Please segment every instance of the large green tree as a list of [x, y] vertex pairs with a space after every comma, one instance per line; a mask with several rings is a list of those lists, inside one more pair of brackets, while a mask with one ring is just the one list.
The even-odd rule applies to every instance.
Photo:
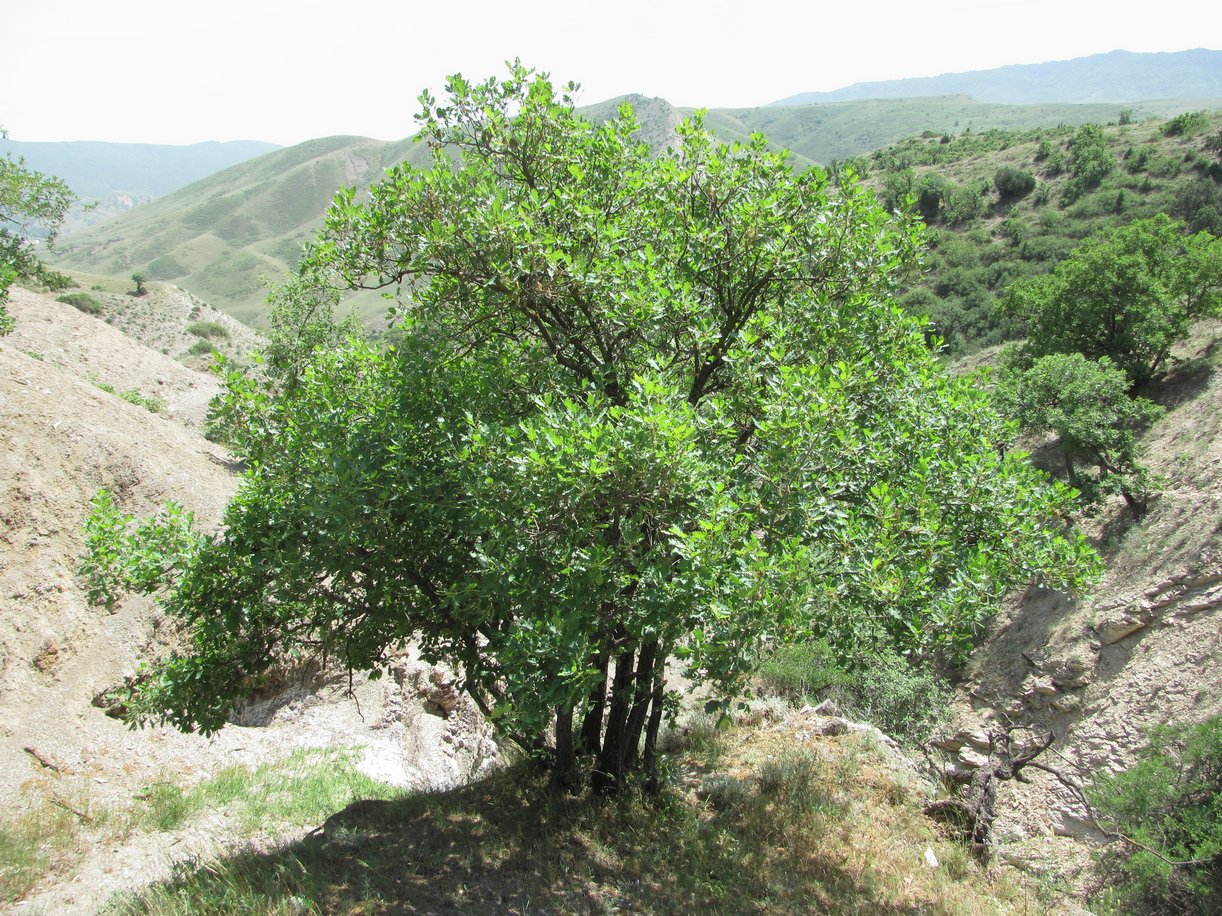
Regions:
[[1186, 237], [1181, 224], [1163, 214], [1118, 228], [1102, 231], [1086, 240], [1058, 265], [1053, 274], [1019, 281], [1011, 286], [1001, 306], [1003, 313], [1016, 321], [1028, 336], [1018, 356], [1027, 363], [1049, 354], [1077, 352], [1094, 361], [1107, 356], [1137, 384], [1153, 378], [1166, 368], [1173, 344], [1186, 337], [1194, 319], [1222, 313], [1222, 241], [1205, 232]]
[[[60, 287], [66, 279], [45, 268], [36, 256], [30, 234], [37, 229], [48, 244], [53, 241], [75, 197], [62, 180], [30, 169], [22, 159], [7, 154], [0, 157], [0, 337], [12, 329], [12, 320], [5, 308], [10, 285], [21, 280], [32, 280]], [[6, 138], [8, 133], [0, 126], [0, 138]]]
[[103, 495], [92, 522], [87, 566], [98, 597], [111, 601], [122, 587], [153, 591], [189, 629], [190, 646], [146, 674], [133, 700], [136, 711], [190, 728], [218, 729], [249, 678], [298, 653], [325, 653], [358, 670], [381, 671], [394, 648], [415, 639], [426, 657], [454, 663], [469, 694], [509, 738], [551, 757], [557, 776], [581, 773], [599, 790], [617, 790], [633, 770], [654, 771], [660, 725], [675, 701], [668, 679], [678, 665], [721, 698], [734, 695], [763, 647], [781, 639], [825, 635], [845, 654], [883, 647], [959, 658], [1004, 590], [1038, 576], [1053, 584], [1081, 583], [1096, 559], [1063, 524], [1069, 495], [1003, 449], [1012, 433], [967, 381], [948, 378], [929, 353], [920, 328], [889, 299], [917, 261], [918, 227], [879, 208], [869, 193], [850, 183], [833, 190], [817, 168], [795, 175], [759, 136], [746, 145], [717, 145], [696, 116], [679, 127], [674, 147], [655, 153], [640, 142], [630, 107], [600, 126], [587, 123], [547, 79], [515, 66], [507, 79], [472, 84], [454, 76], [445, 103], [423, 95], [422, 137], [436, 153], [431, 169], [397, 168], [363, 200], [341, 193], [303, 267], [302, 284], [387, 289], [400, 303], [394, 346], [347, 345], [283, 354], [267, 385], [232, 378], [225, 412], [233, 447], [251, 466], [217, 536], [199, 535], [179, 510], [135, 526]]

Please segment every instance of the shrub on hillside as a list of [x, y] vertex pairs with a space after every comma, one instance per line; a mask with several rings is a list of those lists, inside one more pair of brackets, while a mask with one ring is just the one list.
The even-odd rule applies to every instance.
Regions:
[[930, 671], [915, 666], [900, 656], [886, 652], [864, 656], [849, 667], [839, 661], [825, 640], [782, 646], [764, 661], [759, 671], [765, 690], [797, 702], [831, 700], [852, 717], [867, 721], [899, 741], [914, 745], [922, 743], [947, 716], [950, 694], [946, 684]]
[[1190, 112], [1184, 112], [1172, 118], [1165, 123], [1162, 128], [1163, 135], [1168, 137], [1179, 136], [1189, 136], [1201, 130], [1207, 125], [1208, 121], [1205, 111], [1199, 110]]
[[102, 314], [102, 308], [96, 299], [87, 293], [80, 292], [64, 294], [57, 297], [58, 302], [68, 304], [89, 315], [96, 316]]
[[1070, 160], [1070, 171], [1081, 188], [1088, 190], [1096, 187], [1114, 169], [1115, 161], [1109, 149], [1102, 128], [1096, 124], [1084, 124], [1069, 142]]
[[1121, 912], [1146, 914], [1165, 913], [1202, 914], [1222, 912], [1222, 715], [1192, 726], [1162, 726], [1151, 731], [1150, 742], [1137, 765], [1119, 774], [1102, 776], [1088, 793], [1104, 825], [1132, 841], [1111, 847], [1104, 856], [1119, 872], [1110, 894]]
[[1036, 181], [1035, 177], [1031, 172], [1010, 166], [1004, 166], [995, 171], [993, 183], [1002, 201], [1013, 201], [1023, 197], [1035, 188]]
[[[1105, 356], [1094, 362], [1078, 353], [1058, 353], [1039, 358], [1025, 369], [1013, 350], [1002, 360], [1009, 364], [998, 377], [998, 405], [1026, 431], [1037, 433], [1054, 432], [1060, 440], [1069, 482], [1080, 490], [1089, 503], [1108, 493], [1120, 493], [1136, 516], [1143, 514], [1156, 483], [1148, 469], [1138, 461], [1137, 431], [1160, 418], [1164, 409], [1143, 398], [1129, 398], [1129, 378]], [[1089, 465], [1092, 471], [1083, 471], [1080, 462]]]
[[229, 332], [223, 325], [218, 322], [212, 321], [197, 321], [188, 326], [187, 331], [195, 336], [209, 340], [228, 340], [230, 336]]
[[210, 340], [204, 339], [200, 339], [194, 343], [187, 351], [188, 355], [199, 356], [210, 354], [217, 352], [217, 347]]

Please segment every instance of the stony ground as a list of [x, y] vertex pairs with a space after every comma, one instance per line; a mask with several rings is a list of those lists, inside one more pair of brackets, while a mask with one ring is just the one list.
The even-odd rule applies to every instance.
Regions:
[[[1130, 767], [1149, 730], [1157, 724], [1194, 722], [1222, 712], [1222, 450], [1222, 373], [1214, 368], [1222, 341], [1222, 321], [1200, 323], [1191, 340], [1177, 350], [1181, 361], [1167, 380], [1142, 393], [1166, 406], [1169, 412], [1143, 438], [1145, 460], [1165, 481], [1143, 521], [1136, 523], [1119, 498], [1083, 521], [1107, 561], [1108, 572], [1092, 593], [1075, 602], [1037, 587], [1010, 603], [972, 662], [972, 675], [961, 691], [962, 719], [940, 744], [949, 770], [965, 773], [988, 757], [986, 730], [1001, 723], [1032, 725], [1037, 733], [1051, 731], [1057, 741], [1042, 760], [1079, 785], [1101, 771]], [[998, 798], [1003, 810], [997, 828], [1004, 855], [1037, 871], [1073, 871], [1084, 865], [1084, 853], [1101, 835], [1077, 793], [1051, 774], [1031, 773], [1032, 784], [1006, 783]]]
[[[238, 482], [232, 458], [198, 431], [219, 383], [194, 360], [176, 359], [195, 338], [184, 327], [211, 316], [182, 291], [154, 284], [144, 302], [118, 289], [97, 291], [106, 310], [99, 319], [37, 294], [16, 290], [10, 307], [18, 329], [0, 342], [0, 681], [0, 801], [10, 813], [43, 804], [128, 807], [145, 786], [162, 778], [187, 785], [236, 762], [251, 766], [285, 757], [296, 747], [358, 747], [362, 770], [394, 785], [425, 787], [459, 784], [487, 768], [496, 750], [478, 716], [453, 694], [449, 677], [405, 655], [381, 682], [356, 682], [353, 702], [343, 676], [285, 691], [245, 710], [240, 721], [208, 739], [159, 728], [131, 731], [92, 701], [173, 642], [171, 629], [148, 601], [128, 598], [111, 612], [87, 606], [76, 568], [83, 546], [81, 527], [91, 496], [105, 486], [133, 513], [148, 514], [170, 498], [190, 508], [205, 527], [215, 527]], [[1030, 723], [1057, 736], [1052, 762], [1075, 781], [1100, 769], [1127, 766], [1149, 727], [1159, 722], [1197, 720], [1222, 707], [1222, 380], [1214, 365], [1222, 323], [1200, 326], [1171, 382], [1150, 393], [1172, 408], [1146, 439], [1148, 459], [1167, 480], [1147, 519], [1136, 525], [1116, 503], [1086, 521], [1109, 562], [1109, 573], [1093, 594], [1073, 603], [1038, 588], [1010, 603], [978, 657], [962, 694], [961, 721], [939, 741], [942, 764], [965, 773], [987, 758], [986, 729], [998, 723]], [[174, 862], [220, 849], [233, 840], [224, 821], [213, 817], [168, 834], [137, 834], [90, 848], [74, 868], [44, 882], [16, 909], [31, 912], [91, 912], [112, 893], [166, 875]], [[1030, 786], [1005, 786], [998, 829], [1002, 858], [1032, 870], [1068, 874], [1085, 861], [1095, 829], [1073, 792], [1041, 773]], [[157, 414], [118, 396], [129, 389], [165, 402]], [[231, 340], [253, 341], [248, 332], [235, 327]]]
[[[335, 678], [318, 689], [297, 689], [247, 710], [242, 721], [207, 739], [161, 727], [132, 731], [92, 702], [96, 696], [123, 683], [143, 658], [163, 652], [174, 637], [150, 601], [128, 597], [111, 612], [87, 605], [76, 567], [83, 549], [82, 524], [94, 493], [106, 487], [130, 513], [149, 514], [171, 498], [190, 508], [205, 527], [215, 527], [238, 482], [230, 455], [198, 432], [218, 381], [65, 304], [17, 289], [9, 306], [17, 329], [0, 344], [0, 594], [0, 803], [11, 813], [43, 803], [125, 807], [149, 784], [162, 778], [188, 785], [237, 762], [251, 767], [308, 746], [361, 747], [361, 770], [399, 786], [451, 785], [471, 777], [496, 751], [471, 709], [446, 699], [450, 680], [406, 655], [379, 683], [357, 682], [355, 702], [347, 697], [347, 678]], [[20, 909], [48, 912], [90, 912], [112, 892], [165, 875], [172, 862], [224, 843], [224, 824], [196, 826], [184, 833], [132, 837], [117, 847], [93, 848], [71, 880], [42, 886]], [[97, 387], [97, 381], [162, 399], [167, 407], [156, 414]]]

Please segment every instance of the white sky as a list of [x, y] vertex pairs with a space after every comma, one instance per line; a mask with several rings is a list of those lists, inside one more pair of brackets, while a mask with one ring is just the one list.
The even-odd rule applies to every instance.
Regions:
[[836, 0], [803, 2], [623, 0], [613, 3], [406, 0], [0, 0], [0, 121], [15, 140], [96, 140], [166, 143], [252, 139], [288, 144], [331, 134], [355, 134], [390, 140], [413, 134], [417, 95], [426, 86], [437, 91], [454, 71], [473, 79], [504, 73], [502, 61], [516, 56], [562, 83], [573, 78], [583, 85], [581, 101], [588, 104], [633, 91], [665, 98], [678, 106], [755, 106], [803, 91], [831, 90], [851, 83], [1058, 60], [1112, 50], [1161, 51], [1222, 47], [1222, 15], [1212, 0]]

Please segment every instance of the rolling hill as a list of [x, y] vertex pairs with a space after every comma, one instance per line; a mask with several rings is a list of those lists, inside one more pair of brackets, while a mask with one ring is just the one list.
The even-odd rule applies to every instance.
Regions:
[[1010, 65], [992, 69], [943, 74], [938, 76], [858, 83], [831, 92], [804, 92], [773, 102], [773, 106], [802, 105], [872, 98], [905, 98], [965, 94], [981, 101], [1015, 104], [1054, 102], [1073, 103], [1134, 102], [1164, 99], [1215, 99], [1222, 95], [1222, 51], [1198, 49], [1177, 52], [1137, 53], [1121, 50], [1063, 61]]
[[[314, 235], [334, 194], [341, 186], [366, 187], [392, 165], [406, 159], [423, 165], [428, 151], [409, 139], [390, 143], [352, 136], [317, 139], [234, 166], [103, 224], [66, 237], [49, 260], [59, 268], [126, 278], [136, 270], [153, 279], [173, 282], [241, 320], [255, 323], [265, 310], [264, 278], [273, 284], [296, 267], [302, 243]], [[726, 141], [744, 139], [754, 131], [764, 132], [775, 145], [790, 150], [798, 168], [859, 154], [928, 130], [955, 133], [1000, 128], [1024, 128], [1114, 120], [1120, 112], [1112, 105], [1079, 106], [1067, 105], [1011, 106], [981, 103], [962, 97], [932, 99], [874, 100], [782, 108], [718, 109], [707, 112], [707, 125]], [[629, 96], [642, 124], [641, 137], [657, 147], [669, 141], [683, 112], [661, 99]], [[385, 303], [377, 293], [364, 293], [352, 300], [368, 319], [382, 312]], [[1135, 117], [1161, 115], [1182, 110], [1187, 104], [1174, 102], [1136, 107]], [[621, 98], [588, 107], [585, 112], [595, 121], [611, 116]]]
[[226, 168], [281, 148], [278, 144], [254, 141], [208, 142], [186, 145], [164, 145], [84, 141], [66, 142], [33, 142], [0, 140], [0, 155], [23, 157], [30, 168], [62, 178], [81, 199], [82, 205], [93, 205], [87, 212], [83, 206], [75, 207], [64, 226], [65, 231], [83, 229]]

